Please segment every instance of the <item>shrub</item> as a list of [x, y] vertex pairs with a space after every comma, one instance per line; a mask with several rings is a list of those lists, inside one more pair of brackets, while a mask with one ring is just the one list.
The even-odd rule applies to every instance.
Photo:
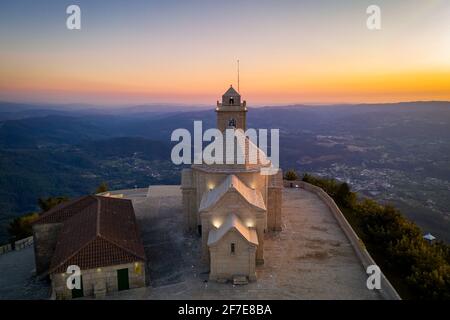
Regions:
[[288, 170], [285, 174], [285, 179], [289, 181], [293, 181], [298, 180], [298, 176], [295, 170], [291, 169], [292, 170]]
[[69, 198], [65, 196], [62, 196], [58, 197], [38, 198], [38, 204], [42, 211], [43, 212], [45, 212], [49, 210], [59, 204], [65, 202], [69, 200]]
[[107, 182], [102, 182], [97, 188], [95, 192], [95, 194], [103, 193], [108, 191], [108, 189], [109, 189], [107, 184], [105, 183]]
[[12, 239], [15, 241], [25, 238], [26, 238], [32, 235], [32, 224], [39, 216], [39, 214], [33, 212], [20, 217], [15, 218], [9, 225], [8, 228], [8, 232]]

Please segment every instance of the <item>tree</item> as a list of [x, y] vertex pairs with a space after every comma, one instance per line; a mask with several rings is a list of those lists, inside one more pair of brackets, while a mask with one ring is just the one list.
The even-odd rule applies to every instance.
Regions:
[[95, 194], [103, 193], [108, 191], [108, 189], [109, 189], [107, 184], [105, 183], [107, 182], [102, 182], [97, 188], [95, 192]]
[[285, 178], [286, 180], [291, 181], [298, 180], [298, 176], [295, 170], [292, 169], [288, 170], [285, 174]]
[[69, 200], [69, 198], [65, 196], [62, 196], [58, 197], [38, 198], [38, 204], [42, 211], [43, 212], [45, 212], [49, 210], [59, 204], [65, 202]]
[[8, 232], [11, 237], [16, 241], [21, 239], [26, 238], [32, 235], [32, 223], [39, 217], [38, 213], [33, 212], [25, 215], [24, 216], [15, 218], [9, 225], [8, 228]]
[[350, 187], [347, 183], [343, 183], [339, 185], [336, 195], [336, 201], [342, 205], [346, 207], [351, 208], [355, 205], [356, 201], [356, 194], [352, 192], [351, 191]]

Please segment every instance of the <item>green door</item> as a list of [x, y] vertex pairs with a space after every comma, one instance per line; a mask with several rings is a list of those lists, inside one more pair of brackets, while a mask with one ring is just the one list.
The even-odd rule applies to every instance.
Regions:
[[128, 268], [124, 268], [126, 269], [121, 269], [117, 270], [118, 288], [119, 291], [124, 290], [128, 290], [129, 288], [129, 279]]
[[81, 285], [80, 289], [72, 289], [72, 298], [79, 298], [84, 296], [83, 289], [83, 283], [82, 276], [80, 276], [80, 281]]

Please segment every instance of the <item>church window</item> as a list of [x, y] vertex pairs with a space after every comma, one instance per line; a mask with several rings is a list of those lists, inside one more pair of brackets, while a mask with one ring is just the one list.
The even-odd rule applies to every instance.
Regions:
[[234, 97], [230, 97], [229, 102], [230, 105], [234, 105]]
[[228, 123], [228, 127], [234, 127], [232, 128], [236, 127], [236, 120], [234, 118], [230, 118], [232, 119], [229, 119]]
[[232, 254], [236, 253], [235, 252], [235, 243], [231, 243], [230, 248], [231, 255]]

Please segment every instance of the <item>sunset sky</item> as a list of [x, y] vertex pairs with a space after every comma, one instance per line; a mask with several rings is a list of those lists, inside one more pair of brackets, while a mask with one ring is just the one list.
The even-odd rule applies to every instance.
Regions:
[[[299, 103], [380, 102], [423, 100], [450, 100], [450, 0], [308, 0], [238, 0], [217, 1], [213, 0], [115, 1], [43, 1], [1, 0], [0, 5], [0, 101], [112, 104], [170, 103], [213, 104], [231, 83], [237, 86], [236, 59], [241, 61], [241, 92], [251, 105]], [[372, 4], [380, 5], [382, 15], [382, 30], [372, 32], [366, 28], [366, 8]], [[66, 28], [66, 6], [77, 3], [81, 8], [82, 29], [73, 31]]]

